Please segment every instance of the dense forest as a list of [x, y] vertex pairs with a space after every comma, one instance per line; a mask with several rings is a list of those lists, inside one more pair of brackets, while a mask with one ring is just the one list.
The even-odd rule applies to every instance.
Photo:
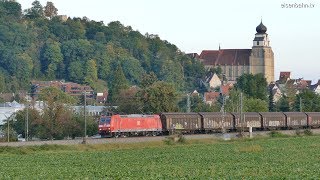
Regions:
[[[64, 80], [89, 85], [98, 91], [104, 89], [108, 89], [112, 95], [113, 88], [119, 88], [119, 84], [123, 87], [129, 87], [133, 85], [141, 86], [141, 80], [144, 74], [149, 74], [154, 73], [159, 81], [163, 81], [172, 84], [177, 91], [190, 91], [195, 89], [197, 79], [203, 77], [205, 73], [203, 65], [199, 62], [190, 58], [182, 52], [174, 45], [165, 40], [161, 40], [158, 35], [148, 34], [143, 35], [129, 26], [125, 26], [118, 21], [112, 22], [106, 25], [102, 22], [91, 20], [85, 17], [81, 18], [66, 18], [58, 15], [58, 10], [53, 3], [49, 2], [45, 5], [41, 5], [38, 1], [34, 1], [30, 9], [22, 10], [20, 4], [14, 1], [0, 0], [0, 92], [16, 92], [20, 90], [30, 91], [30, 80]], [[124, 75], [124, 78], [116, 77]]]

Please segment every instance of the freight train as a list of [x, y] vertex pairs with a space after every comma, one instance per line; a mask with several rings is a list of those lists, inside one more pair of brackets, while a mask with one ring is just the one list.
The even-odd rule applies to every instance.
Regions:
[[255, 130], [266, 130], [287, 129], [310, 128], [320, 128], [320, 112], [245, 112], [241, 114], [237, 113], [222, 112], [200, 112], [198, 113], [162, 113], [159, 115], [141, 115], [137, 114], [127, 115], [115, 115], [109, 116], [101, 115], [99, 122], [99, 134], [103, 137], [115, 137], [138, 136], [150, 136], [165, 135], [178, 132], [186, 134], [209, 133], [225, 131], [236, 131], [251, 127]]

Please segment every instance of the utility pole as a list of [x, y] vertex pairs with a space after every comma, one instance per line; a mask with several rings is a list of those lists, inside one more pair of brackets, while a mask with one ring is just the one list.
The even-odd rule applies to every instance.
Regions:
[[[7, 133], [7, 137], [8, 135], [7, 140], [9, 143], [10, 141], [10, 133], [9, 124], [10, 120], [9, 122], [10, 118], [7, 118], [7, 122], [8, 126], [7, 129], [8, 127]], [[6, 115], [5, 117], [7, 117]]]
[[86, 114], [86, 91], [84, 91], [84, 124], [85, 122], [84, 127], [84, 135], [83, 142], [81, 143], [86, 144], [87, 133], [87, 129]]
[[302, 112], [302, 98], [301, 97], [299, 98], [300, 106], [299, 104], [300, 108], [300, 112]]
[[220, 110], [222, 114], [222, 124], [221, 129], [222, 127], [222, 132], [224, 135], [225, 131], [224, 123], [225, 121], [225, 107], [224, 109], [225, 103], [225, 97], [226, 96], [222, 95], [222, 102], [223, 100], [222, 105], [221, 110]]
[[187, 95], [187, 113], [190, 113], [191, 109], [190, 96], [189, 92]]
[[[222, 77], [220, 88], [220, 94], [222, 97], [222, 103], [221, 110], [220, 110], [222, 114], [222, 123], [221, 127], [222, 128], [221, 130], [223, 135], [225, 133], [225, 129], [224, 125], [225, 119], [225, 100], [226, 102], [225, 96], [223, 90], [223, 88], [225, 76], [224, 74]], [[220, 50], [220, 46], [219, 44], [219, 48]]]
[[243, 133], [243, 127], [244, 129], [243, 125], [244, 127], [243, 116], [243, 95], [241, 91], [240, 96], [240, 117], [241, 131], [241, 136]]
[[26, 118], [26, 127], [25, 140], [28, 141], [28, 136], [29, 132], [28, 134], [29, 128], [29, 121], [28, 123], [29, 119], [28, 117], [29, 115], [29, 104], [27, 101], [27, 108], [26, 115], [27, 113]]

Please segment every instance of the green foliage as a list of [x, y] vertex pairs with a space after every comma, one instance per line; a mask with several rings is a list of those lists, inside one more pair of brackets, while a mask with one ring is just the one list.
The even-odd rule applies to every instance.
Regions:
[[153, 72], [152, 72], [148, 74], [144, 73], [142, 76], [142, 79], [140, 85], [141, 88], [145, 88], [151, 85], [157, 81], [158, 81], [156, 74]]
[[268, 112], [268, 106], [267, 102], [264, 101], [260, 99], [248, 98], [247, 97], [244, 101], [244, 105], [243, 110], [245, 112]]
[[21, 6], [18, 2], [12, 1], [0, 1], [0, 13], [2, 17], [5, 16], [12, 18], [17, 19], [21, 18], [22, 13]]
[[263, 75], [261, 74], [254, 75], [250, 74], [244, 74], [237, 78], [236, 88], [242, 91], [247, 97], [252, 98], [260, 99], [266, 101], [267, 101], [267, 82]]
[[273, 92], [272, 94], [272, 90], [273, 89], [269, 88], [268, 101], [269, 99], [269, 112], [275, 112], [276, 110], [276, 103], [274, 101]]
[[[307, 89], [305, 90], [304, 90], [300, 93], [296, 95], [293, 110], [296, 111], [300, 111], [300, 104], [301, 106], [301, 111], [304, 112], [319, 112], [320, 110], [320, 95], [316, 94], [316, 93], [308, 89]], [[301, 99], [301, 104], [300, 102]]]
[[[215, 107], [211, 106], [203, 101], [202, 97], [198, 95], [191, 95], [190, 98], [190, 111], [193, 112], [213, 112], [215, 111]], [[181, 113], [182, 112], [186, 112], [187, 108], [187, 99], [186, 95], [182, 94], [183, 95], [183, 99], [178, 104]]]
[[92, 60], [87, 61], [84, 82], [95, 89], [95, 85], [98, 79], [97, 68], [96, 61], [92, 59]]
[[172, 112], [177, 111], [176, 100], [177, 102], [177, 94], [175, 89], [173, 85], [162, 81], [158, 81], [147, 87], [139, 92], [138, 96], [142, 102], [143, 104], [143, 108], [144, 112], [156, 113], [165, 112]]
[[34, 19], [44, 17], [44, 12], [43, 7], [38, 0], [36, 0], [32, 3], [32, 7], [29, 9], [25, 10], [25, 17], [32, 19]]
[[143, 113], [143, 108], [142, 110], [143, 105], [138, 96], [137, 97], [138, 90], [136, 87], [132, 87], [130, 88], [121, 90], [119, 95], [118, 102], [117, 100], [118, 107], [115, 112], [127, 114], [138, 114]]
[[187, 141], [185, 137], [181, 134], [177, 134], [179, 135], [174, 135], [166, 137], [163, 141], [166, 145], [182, 144], [188, 143], [187, 142]]
[[128, 82], [123, 72], [122, 68], [120, 64], [119, 63], [116, 69], [115, 68], [114, 74], [112, 80], [112, 85], [111, 87], [109, 96], [112, 102], [117, 102], [117, 100], [119, 97], [120, 91], [123, 90], [128, 89]]
[[53, 80], [57, 77], [59, 77], [60, 72], [59, 74], [58, 68], [62, 66], [63, 62], [63, 54], [61, 53], [60, 44], [57, 42], [50, 40], [48, 40], [43, 48], [42, 55], [41, 53], [41, 58], [42, 70], [47, 76], [47, 77], [49, 80]]
[[288, 137], [290, 136], [277, 131], [271, 131], [269, 134], [270, 137], [274, 138], [278, 138], [281, 137], [279, 138], [284, 137]]
[[305, 129], [304, 132], [304, 134], [308, 136], [312, 136], [313, 135], [313, 131], [312, 133], [311, 129]]
[[230, 90], [229, 97], [227, 98], [225, 108], [226, 112], [239, 112], [240, 108], [240, 97], [241, 91], [237, 90], [235, 88]]
[[[141, 74], [154, 72], [154, 79], [172, 83], [175, 88], [180, 91], [190, 91], [196, 89], [198, 79], [203, 77], [205, 72], [204, 67], [198, 60], [192, 59], [183, 53], [174, 45], [167, 41], [161, 40], [158, 35], [142, 35], [139, 31], [135, 31], [129, 26], [125, 26], [118, 21], [109, 23], [108, 25], [85, 18], [69, 18], [66, 20], [57, 16], [57, 9], [52, 2], [47, 2], [46, 6], [43, 7], [40, 2], [36, 0], [32, 4], [31, 8], [25, 10], [22, 16], [21, 5], [14, 1], [0, 1], [0, 75], [4, 77], [0, 81], [0, 89], [4, 92], [15, 92], [19, 90], [25, 90], [29, 91], [30, 80], [50, 80], [61, 79], [82, 84], [87, 84], [96, 89], [109, 89], [111, 95], [119, 93], [119, 87], [135, 85], [141, 85]], [[120, 65], [125, 78], [115, 79], [119, 65]], [[104, 88], [101, 87], [100, 81], [104, 81]]]
[[282, 96], [276, 104], [276, 107], [277, 111], [284, 112], [289, 112], [290, 110], [289, 102], [287, 97], [286, 96]]

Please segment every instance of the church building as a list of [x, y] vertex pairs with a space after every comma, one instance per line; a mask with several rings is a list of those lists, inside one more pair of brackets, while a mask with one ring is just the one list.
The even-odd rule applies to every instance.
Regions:
[[220, 66], [224, 75], [228, 81], [236, 81], [237, 78], [243, 74], [247, 73], [250, 74], [255, 74], [262, 73], [266, 79], [268, 83], [274, 82], [274, 54], [270, 46], [270, 43], [267, 32], [267, 27], [263, 25], [262, 21], [256, 28], [255, 39], [254, 37], [252, 49], [224, 49], [214, 50], [203, 50], [199, 56], [195, 53], [189, 54], [189, 55], [202, 61], [206, 68], [212, 68]]

